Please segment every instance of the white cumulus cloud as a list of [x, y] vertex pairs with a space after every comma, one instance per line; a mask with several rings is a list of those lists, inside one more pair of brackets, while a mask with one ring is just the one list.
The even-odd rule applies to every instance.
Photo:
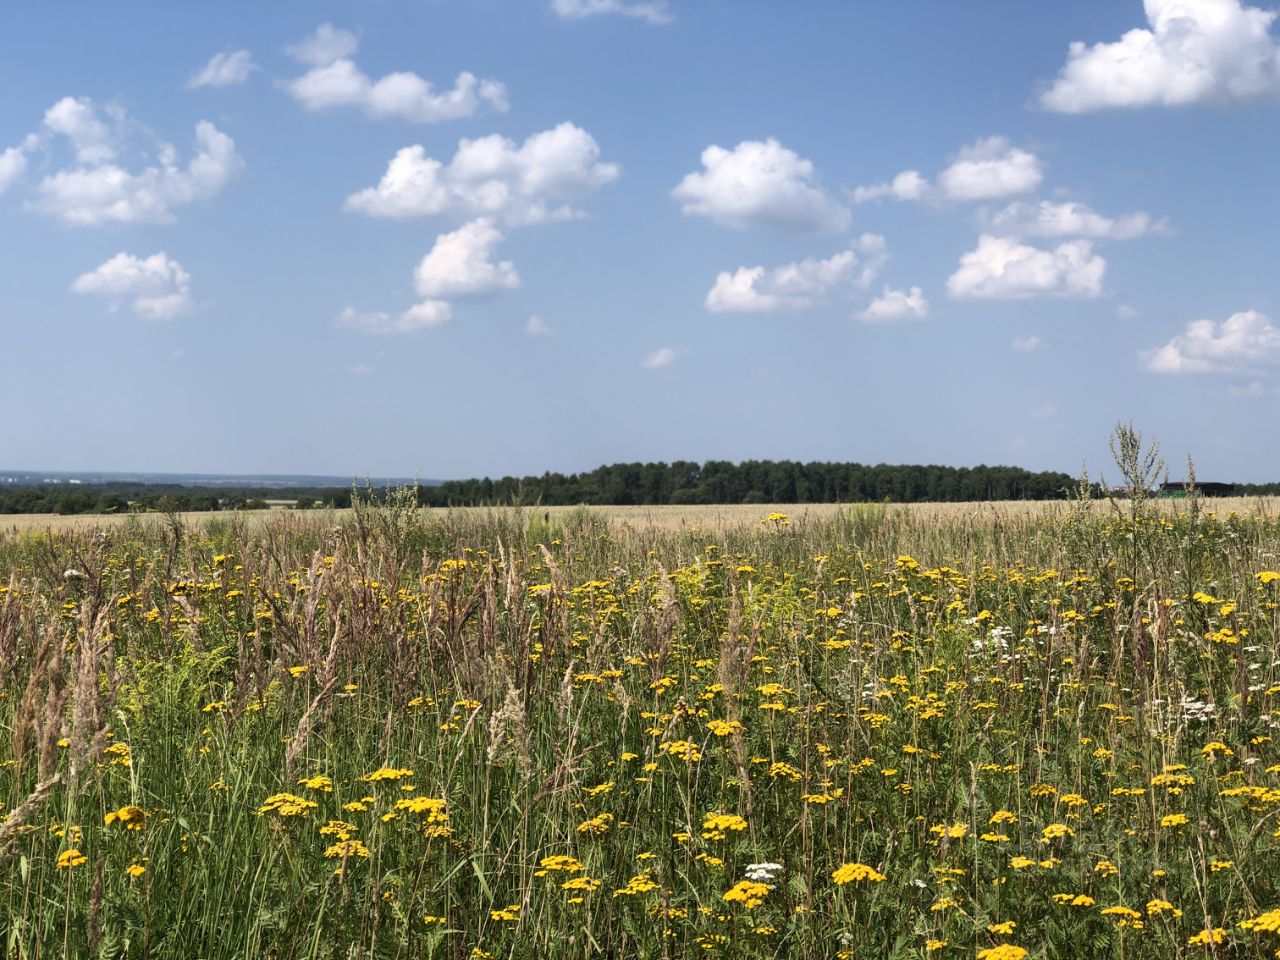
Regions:
[[221, 52], [213, 56], [204, 67], [191, 76], [186, 85], [190, 89], [205, 87], [226, 87], [246, 82], [256, 67], [248, 50], [241, 50]]
[[1159, 348], [1142, 352], [1140, 357], [1147, 370], [1158, 373], [1235, 373], [1252, 371], [1280, 364], [1280, 330], [1264, 315], [1255, 311], [1244, 311], [1233, 315], [1221, 322], [1205, 319], [1189, 322], [1184, 331]]
[[684, 351], [669, 347], [662, 347], [647, 355], [640, 364], [646, 369], [660, 369], [672, 366]]
[[881, 199], [890, 198], [901, 201], [918, 201], [924, 198], [929, 189], [928, 180], [915, 170], [905, 170], [894, 177], [892, 181], [873, 185], [856, 187], [851, 193], [852, 200], [859, 204]]
[[904, 170], [888, 182], [856, 187], [849, 194], [853, 202], [859, 204], [883, 199], [916, 202], [937, 198], [964, 202], [1002, 199], [1032, 192], [1042, 184], [1044, 177], [1042, 164], [1038, 156], [1030, 151], [1013, 145], [1004, 136], [989, 136], [964, 146], [939, 175], [935, 185], [915, 169]]
[[1128, 239], [1151, 235], [1166, 235], [1171, 231], [1166, 220], [1153, 218], [1149, 213], [1139, 211], [1114, 218], [1100, 214], [1081, 202], [1056, 202], [1044, 200], [1036, 204], [1025, 202], [1015, 202], [994, 213], [988, 220], [987, 227], [991, 232], [1006, 235], [1055, 238], [1076, 237], [1095, 239]]
[[1030, 192], [1038, 188], [1043, 180], [1043, 170], [1039, 158], [1029, 151], [1013, 146], [1005, 137], [991, 136], [977, 141], [961, 149], [956, 158], [938, 177], [938, 186], [948, 199], [968, 201], [997, 199]]
[[75, 280], [71, 288], [74, 293], [95, 295], [106, 299], [113, 311], [127, 301], [137, 316], [150, 320], [166, 320], [189, 310], [192, 305], [190, 288], [191, 276], [179, 263], [162, 252], [143, 258], [122, 252]]
[[172, 209], [214, 197], [243, 165], [232, 138], [207, 121], [196, 123], [194, 153], [184, 166], [170, 144], [158, 144], [153, 162], [134, 173], [115, 162], [117, 136], [114, 131], [127, 125], [127, 118], [118, 110], [106, 111], [115, 124], [111, 127], [102, 121], [92, 101], [67, 97], [55, 104], [45, 115], [43, 144], [52, 136], [66, 137], [76, 153], [77, 164], [45, 175], [35, 187], [30, 207], [71, 224], [93, 226], [111, 223], [166, 223], [174, 221]]
[[808, 259], [769, 269], [762, 266], [744, 267], [719, 273], [705, 300], [705, 308], [712, 313], [764, 313], [803, 310], [819, 305], [841, 291], [868, 287], [887, 259], [887, 249], [883, 236], [865, 233], [851, 248], [824, 259]]
[[1040, 337], [1032, 335], [1033, 336], [1017, 337], [1012, 340], [1010, 346], [1014, 351], [1022, 353], [1031, 353], [1045, 345]]
[[502, 290], [520, 287], [520, 279], [511, 261], [494, 262], [493, 251], [504, 237], [489, 219], [480, 219], [467, 224], [455, 231], [439, 235], [430, 253], [424, 255], [415, 272], [416, 289], [422, 297], [437, 300], [486, 297]]
[[873, 323], [891, 323], [925, 319], [928, 314], [928, 303], [920, 287], [914, 286], [908, 290], [892, 289], [886, 286], [880, 296], [873, 300], [871, 304], [858, 315], [861, 320]]
[[828, 196], [819, 183], [813, 164], [771, 138], [765, 141], [744, 141], [731, 150], [715, 145], [707, 147], [701, 154], [702, 170], [688, 173], [671, 193], [686, 215], [706, 217], [721, 225], [739, 229], [760, 226], [806, 231], [839, 231], [849, 226], [850, 214], [845, 207]]
[[1280, 49], [1270, 32], [1278, 12], [1244, 4], [1238, 0], [1144, 0], [1147, 27], [1129, 30], [1117, 41], [1088, 45], [1078, 41], [1070, 44], [1067, 61], [1051, 86], [1041, 95], [1040, 104], [1050, 110], [1069, 113], [1148, 106], [1178, 106], [1209, 102], [1233, 102], [1280, 95]]
[[458, 75], [451, 90], [437, 90], [433, 84], [412, 72], [394, 72], [376, 80], [363, 73], [351, 58], [359, 45], [355, 34], [324, 24], [308, 40], [287, 49], [295, 58], [312, 67], [307, 72], [285, 83], [285, 89], [308, 109], [317, 110], [342, 106], [353, 106], [376, 118], [397, 117], [414, 123], [431, 123], [473, 116], [485, 105], [502, 113], [509, 109], [506, 88], [498, 81], [478, 78], [466, 70]]
[[639, 0], [639, 2], [624, 0], [551, 0], [551, 9], [559, 18], [571, 20], [609, 14], [621, 15], [641, 19], [653, 24], [668, 24], [674, 19], [666, 0]]
[[1093, 253], [1091, 242], [1086, 240], [1068, 241], [1052, 249], [1041, 249], [1018, 242], [1015, 238], [999, 237], [983, 234], [976, 249], [963, 255], [959, 267], [948, 280], [948, 292], [951, 297], [965, 299], [1017, 299], [1044, 296], [1094, 297], [1101, 293], [1106, 264], [1103, 258]]
[[353, 32], [336, 28], [327, 22], [322, 24], [309, 36], [300, 42], [286, 47], [285, 51], [296, 60], [303, 63], [318, 66], [322, 66], [343, 58], [349, 58], [355, 54], [359, 46], [359, 37]]
[[322, 23], [306, 39], [283, 48], [286, 53], [299, 63], [310, 64], [314, 67], [321, 67], [334, 61], [353, 56], [360, 47], [360, 38], [347, 29], [339, 29], [331, 23]]
[[582, 216], [576, 204], [619, 176], [619, 166], [599, 161], [600, 147], [589, 133], [568, 122], [530, 136], [521, 144], [496, 134], [474, 140], [462, 139], [453, 158], [446, 164], [429, 156], [420, 144], [398, 150], [378, 184], [348, 196], [346, 209], [382, 218], [441, 217], [460, 219], [491, 216], [514, 226]]
[[534, 314], [529, 317], [526, 323], [525, 328], [527, 335], [534, 337], [549, 337], [554, 336], [555, 331], [540, 315]]
[[[97, 109], [89, 98], [77, 98], [68, 96], [62, 98], [47, 110], [42, 124], [49, 133], [67, 138], [75, 149], [77, 161], [83, 164], [96, 164], [111, 160], [116, 154], [114, 131], [99, 117]], [[113, 119], [118, 120], [122, 119], [117, 109]]]
[[4, 192], [11, 185], [19, 179], [27, 167], [27, 151], [22, 147], [11, 147], [0, 152], [0, 193]]
[[409, 333], [438, 326], [448, 321], [452, 315], [450, 304], [438, 301], [425, 301], [397, 314], [392, 314], [380, 311], [365, 312], [349, 307], [343, 310], [337, 320], [337, 327], [366, 333], [383, 334]]
[[415, 271], [415, 287], [423, 300], [398, 314], [381, 311], [361, 311], [348, 306], [336, 320], [339, 327], [370, 333], [409, 333], [438, 326], [449, 321], [453, 315], [453, 304], [458, 300], [480, 299], [520, 286], [519, 275], [510, 261], [494, 261], [493, 252], [504, 236], [489, 219], [480, 219], [464, 225], [457, 230], [439, 235], [430, 251], [422, 258]]

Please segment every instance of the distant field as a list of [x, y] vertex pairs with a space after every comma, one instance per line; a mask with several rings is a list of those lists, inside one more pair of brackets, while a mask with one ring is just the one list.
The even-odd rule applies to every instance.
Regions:
[[[617, 525], [638, 529], [677, 530], [689, 528], [720, 530], [749, 527], [772, 513], [785, 513], [792, 523], [827, 520], [842, 512], [884, 509], [903, 511], [918, 519], [998, 519], [1044, 515], [1067, 510], [1066, 501], [991, 501], [962, 503], [874, 504], [742, 504], [661, 506], [523, 507], [518, 510], [531, 518], [539, 515], [559, 520], [584, 509]], [[0, 516], [0, 535], [36, 530], [98, 529], [117, 525], [137, 515], [145, 523], [164, 523], [162, 514], [124, 515], [77, 515], [33, 514]], [[237, 519], [252, 525], [288, 523], [292, 520], [346, 517], [348, 510], [295, 511], [276, 503], [271, 510], [179, 513], [184, 524], [198, 526], [212, 519]], [[1267, 517], [1280, 514], [1280, 497], [1230, 497], [1204, 501], [1205, 511], [1222, 517], [1230, 513]], [[516, 508], [466, 507], [462, 508], [423, 508], [423, 514], [429, 518], [459, 517], [482, 518], [496, 513], [511, 514]], [[1166, 512], [1179, 512], [1187, 507], [1183, 500], [1160, 500], [1155, 502]], [[1098, 500], [1094, 508], [1105, 511], [1110, 508], [1107, 500]]]

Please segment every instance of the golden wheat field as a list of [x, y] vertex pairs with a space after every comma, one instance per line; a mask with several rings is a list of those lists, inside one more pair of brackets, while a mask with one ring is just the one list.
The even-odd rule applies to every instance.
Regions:
[[[606, 518], [615, 526], [672, 530], [691, 528], [714, 530], [750, 527], [769, 514], [783, 511], [797, 524], [828, 519], [859, 509], [880, 509], [885, 505], [817, 504], [728, 505], [600, 506], [587, 508], [563, 506], [530, 506], [509, 511], [519, 515], [563, 519], [587, 509], [595, 518]], [[888, 505], [891, 510], [922, 519], [952, 520], [982, 524], [998, 520], [1034, 515], [1052, 516], [1066, 511], [1064, 502], [1023, 500], [974, 503], [921, 503]], [[0, 535], [37, 530], [106, 529], [128, 522], [131, 515], [94, 515], [23, 514], [0, 517]], [[1227, 497], [1211, 500], [1205, 510], [1216, 515], [1274, 516], [1280, 513], [1280, 497]], [[454, 508], [421, 508], [424, 521], [452, 517], [483, 517], [496, 512], [494, 507], [458, 507]], [[249, 524], [274, 524], [292, 512], [282, 507], [264, 511], [232, 511], [231, 515]], [[179, 518], [186, 526], [199, 526], [211, 517], [209, 513], [178, 513]], [[1163, 512], [1176, 513], [1186, 508], [1181, 500], [1160, 500], [1153, 505]], [[348, 516], [350, 510], [321, 511], [338, 521]], [[1101, 499], [1092, 508], [1104, 512], [1115, 509]], [[160, 515], [146, 515], [157, 521]]]
[[205, 958], [885, 958], [1268, 957], [1280, 952], [1280, 525], [1272, 502], [1115, 503], [423, 511], [393, 502], [346, 511], [6, 522], [0, 552], [0, 926], [6, 956]]

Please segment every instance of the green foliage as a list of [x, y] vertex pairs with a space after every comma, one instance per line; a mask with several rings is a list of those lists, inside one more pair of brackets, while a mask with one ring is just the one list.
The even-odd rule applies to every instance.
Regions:
[[654, 505], [762, 503], [911, 502], [945, 502], [1063, 498], [1072, 481], [1067, 475], [1054, 472], [1035, 473], [1012, 467], [953, 468], [940, 466], [868, 465], [849, 463], [746, 461], [738, 464], [714, 460], [702, 464], [681, 462], [614, 464], [579, 474], [548, 473], [531, 477], [450, 481], [422, 488], [421, 503], [433, 506], [500, 505]]

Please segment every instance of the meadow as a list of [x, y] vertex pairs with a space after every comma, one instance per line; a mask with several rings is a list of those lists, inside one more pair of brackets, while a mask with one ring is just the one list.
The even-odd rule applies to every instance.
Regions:
[[641, 508], [646, 514], [579, 510], [423, 511], [396, 499], [340, 513], [274, 511], [264, 516], [78, 518], [64, 525], [6, 525], [0, 544], [0, 939], [5, 957], [294, 958], [981, 958], [1280, 957], [1280, 523], [1272, 502], [1072, 502], [1021, 506]]

